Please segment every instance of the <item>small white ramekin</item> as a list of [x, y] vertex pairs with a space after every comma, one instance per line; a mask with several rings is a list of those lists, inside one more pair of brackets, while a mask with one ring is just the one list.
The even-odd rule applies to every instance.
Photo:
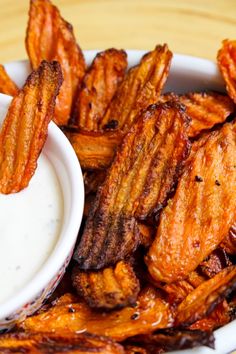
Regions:
[[[72, 147], [66, 137], [52, 121], [49, 125], [48, 136], [42, 152], [49, 160], [54, 168], [61, 187], [63, 197], [64, 211], [62, 227], [58, 241], [47, 260], [31, 281], [12, 297], [0, 305], [0, 330], [6, 330], [12, 327], [18, 321], [23, 319], [37, 310], [42, 305], [44, 301], [53, 291], [60, 281], [71, 258], [81, 222], [82, 218], [84, 203], [84, 187], [82, 174], [79, 162]], [[0, 94], [0, 107], [1, 111], [6, 110], [12, 98], [8, 96]]]

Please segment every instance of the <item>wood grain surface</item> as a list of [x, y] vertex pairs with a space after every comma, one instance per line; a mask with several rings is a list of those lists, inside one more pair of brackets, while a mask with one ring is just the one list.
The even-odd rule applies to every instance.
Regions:
[[[124, 48], [151, 49], [158, 43], [168, 43], [172, 51], [207, 58], [214, 60], [222, 39], [227, 38], [236, 39], [236, 0], [230, 0], [122, 0], [54, 0], [54, 4], [59, 7], [64, 18], [73, 25], [77, 39], [83, 49], [92, 49], [113, 47]], [[0, 62], [4, 63], [13, 60], [27, 58], [24, 44], [25, 31], [27, 23], [29, 0], [0, 0]]]

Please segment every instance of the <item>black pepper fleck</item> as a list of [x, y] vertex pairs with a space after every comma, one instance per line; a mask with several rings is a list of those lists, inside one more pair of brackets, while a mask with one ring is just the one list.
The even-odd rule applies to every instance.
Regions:
[[118, 121], [116, 120], [111, 120], [105, 125], [104, 125], [103, 129], [106, 130], [113, 130], [117, 128], [118, 126]]
[[71, 313], [75, 313], [75, 309], [73, 307], [69, 307], [68, 312]]
[[219, 181], [217, 180], [216, 179], [215, 183], [218, 187], [219, 186], [221, 185]]
[[130, 318], [132, 319], [130, 320], [136, 320], [139, 316], [139, 314], [138, 313], [134, 313]]
[[203, 182], [203, 178], [201, 177], [196, 175], [195, 177], [195, 181], [198, 182]]

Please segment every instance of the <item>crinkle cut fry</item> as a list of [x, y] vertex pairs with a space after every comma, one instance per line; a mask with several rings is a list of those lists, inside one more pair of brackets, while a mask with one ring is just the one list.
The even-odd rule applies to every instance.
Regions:
[[184, 171], [179, 180], [176, 192], [161, 215], [160, 222], [155, 240], [150, 248], [146, 261], [148, 269], [152, 276], [156, 281], [163, 281], [169, 283], [183, 279], [201, 263], [221, 242], [227, 234], [236, 217], [236, 168], [235, 164], [236, 144], [236, 124], [229, 123], [224, 125], [221, 129], [203, 137], [203, 141], [199, 140], [193, 144], [192, 151], [186, 163]]
[[124, 77], [127, 64], [127, 55], [125, 51], [111, 48], [97, 54], [91, 65], [86, 73], [82, 83], [81, 88], [76, 98], [73, 116], [73, 122], [81, 128], [97, 132], [99, 123], [106, 111], [110, 102], [112, 99], [120, 83]]
[[121, 341], [131, 336], [149, 333], [159, 328], [166, 328], [172, 326], [173, 322], [173, 315], [168, 303], [165, 302], [157, 291], [150, 286], [143, 289], [139, 295], [136, 308], [129, 306], [122, 309], [116, 310], [109, 312], [104, 312], [92, 310], [86, 303], [82, 302], [66, 303], [62, 301], [62, 303], [54, 306], [47, 311], [38, 315], [26, 318], [19, 326], [23, 329], [29, 332], [54, 332], [63, 331], [63, 333], [72, 332], [80, 333], [86, 331], [98, 335], [102, 335], [110, 337], [117, 341]]
[[82, 238], [74, 254], [74, 259], [78, 262], [80, 269], [101, 269], [122, 260], [136, 249], [140, 241], [138, 235], [136, 219], [145, 217], [162, 209], [178, 177], [183, 161], [188, 153], [189, 143], [186, 133], [188, 123], [188, 119], [181, 107], [175, 103], [167, 103], [160, 105], [151, 105], [146, 111], [142, 112], [130, 131], [125, 137], [120, 150], [117, 154], [104, 183], [100, 188], [95, 199], [94, 206], [89, 215]]
[[165, 43], [163, 46], [159, 45], [152, 51], [144, 55], [140, 62], [137, 66], [130, 69], [121, 85], [120, 86], [100, 124], [100, 129], [103, 129], [113, 121], [117, 122], [117, 128], [126, 131], [131, 127], [138, 113], [139, 113], [150, 105], [157, 102], [168, 75], [172, 57], [172, 53], [169, 51], [168, 47]]
[[196, 321], [201, 319], [213, 311], [217, 304], [218, 304], [234, 290], [236, 289], [236, 266], [231, 266], [226, 268], [220, 272], [214, 277], [203, 283], [187, 296], [179, 306], [178, 306], [175, 319], [175, 326], [188, 326]]
[[83, 169], [92, 170], [100, 170], [106, 168], [110, 166], [113, 160], [115, 154], [118, 147], [121, 143], [124, 135], [120, 131], [108, 132], [95, 132], [78, 129], [72, 129], [69, 127], [64, 127], [64, 132], [72, 145]]
[[226, 85], [226, 89], [228, 93], [232, 100], [236, 103], [236, 41], [234, 40], [225, 39], [222, 43], [222, 47], [221, 48], [218, 52], [217, 57], [218, 66], [220, 70]]
[[62, 75], [60, 65], [56, 62], [49, 63], [44, 60], [38, 69], [32, 72], [28, 78], [24, 86], [13, 99], [8, 110], [7, 114], [0, 132], [0, 193], [8, 194], [20, 191], [27, 186], [37, 166], [37, 160], [45, 142], [47, 137], [48, 125], [54, 114], [55, 101], [62, 81]]
[[103, 337], [101, 337], [87, 333], [82, 334], [70, 333], [65, 333], [62, 331], [54, 333], [23, 333], [25, 332], [16, 333], [2, 334], [0, 337], [0, 350], [1, 354], [21, 353], [40, 354], [46, 354], [50, 353], [59, 354], [63, 353], [78, 354], [91, 354], [95, 353], [108, 354], [124, 354], [125, 352], [123, 348], [120, 344], [116, 343], [110, 339]]
[[77, 45], [72, 26], [62, 18], [58, 9], [48, 0], [31, 0], [30, 5], [28, 26], [26, 36], [26, 49], [33, 69], [37, 68], [42, 60], [46, 60], [50, 61], [54, 60], [58, 61], [61, 65], [63, 76], [63, 82], [56, 104], [54, 120], [58, 125], [64, 125], [68, 122], [71, 112], [73, 101], [85, 73], [85, 63], [82, 51], [78, 45]]
[[11, 96], [15, 96], [18, 92], [18, 90], [19, 90], [17, 86], [9, 76], [6, 71], [3, 65], [0, 64], [0, 93], [6, 94]]
[[114, 268], [110, 267], [96, 272], [94, 271], [82, 271], [75, 265], [72, 275], [73, 284], [79, 294], [83, 297], [90, 307], [98, 308], [111, 309], [118, 307], [122, 307], [135, 304], [140, 288], [139, 281], [136, 276], [131, 265], [126, 262], [121, 261], [116, 264]]
[[235, 111], [235, 107], [233, 101], [226, 95], [220, 93], [214, 92], [197, 92], [181, 95], [177, 95], [173, 93], [168, 93], [161, 96], [160, 101], [165, 102], [171, 100], [176, 100], [185, 105], [186, 107], [186, 112], [191, 119], [189, 127], [188, 136], [191, 137], [195, 137], [201, 133], [204, 130], [212, 128], [215, 124], [223, 123], [229, 115]]

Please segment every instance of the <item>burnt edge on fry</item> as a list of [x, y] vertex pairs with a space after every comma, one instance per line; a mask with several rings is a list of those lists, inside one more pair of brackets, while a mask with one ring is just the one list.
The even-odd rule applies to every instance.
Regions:
[[[37, 161], [47, 137], [48, 125], [53, 116], [56, 97], [58, 94], [60, 86], [62, 82], [62, 75], [60, 66], [58, 62], [49, 62], [43, 61], [37, 70], [33, 71], [28, 77], [24, 86], [13, 99], [9, 107], [7, 114], [0, 131], [0, 192], [6, 194], [17, 192], [26, 187], [34, 173], [37, 166]], [[19, 144], [25, 148], [18, 149]]]
[[214, 276], [225, 268], [231, 265], [232, 265], [232, 263], [229, 258], [229, 257], [224, 249], [219, 247], [215, 250], [202, 262], [200, 264], [197, 269], [203, 274], [210, 278], [214, 277]]
[[137, 226], [137, 219], [146, 217], [150, 214], [155, 213], [163, 207], [177, 179], [184, 160], [187, 156], [190, 144], [186, 133], [189, 122], [182, 106], [174, 102], [152, 105], [142, 112], [130, 131], [125, 137], [105, 180], [104, 184], [99, 188], [93, 207], [89, 215], [82, 238], [74, 254], [74, 259], [78, 262], [80, 269], [100, 269], [116, 263], [133, 253], [140, 243]]
[[171, 100], [179, 101], [181, 103], [186, 106], [186, 113], [190, 116], [191, 120], [188, 132], [188, 136], [192, 138], [198, 137], [200, 133], [206, 130], [208, 130], [219, 124], [224, 122], [235, 110], [235, 106], [233, 101], [225, 94], [213, 91], [208, 91], [206, 92], [191, 92], [186, 94], [182, 94], [178, 95], [172, 92], [163, 94], [160, 98], [160, 102], [165, 102]]
[[97, 271], [81, 271], [76, 265], [74, 268], [72, 274], [72, 281], [78, 295], [82, 296], [91, 308], [95, 308], [110, 309], [119, 308], [135, 304], [140, 288], [139, 282], [130, 264], [126, 262], [120, 261], [112, 269], [112, 267]]
[[82, 81], [81, 87], [75, 100], [74, 109], [72, 117], [73, 123], [84, 129], [95, 131], [99, 130], [99, 122], [103, 117], [119, 85], [123, 79], [127, 65], [127, 55], [125, 51], [111, 48], [97, 54], [94, 59], [91, 65], [88, 69]]
[[19, 353], [40, 353], [44, 354], [51, 353], [78, 353], [92, 353], [90, 352], [113, 354], [125, 354], [122, 345], [115, 343], [112, 339], [87, 333], [80, 334], [70, 333], [66, 333], [62, 332], [50, 333], [24, 333], [24, 332], [4, 334], [0, 335], [0, 351], [2, 354]]
[[158, 350], [168, 351], [175, 350], [188, 349], [200, 346], [206, 346], [213, 349], [215, 348], [214, 343], [215, 341], [214, 334], [210, 331], [181, 329], [161, 329], [149, 334], [133, 337], [127, 340], [128, 343], [134, 343], [146, 349], [147, 349], [148, 353], [153, 354]]
[[85, 188], [85, 192], [86, 196], [90, 194], [96, 193], [99, 187], [104, 181], [106, 177], [106, 173], [107, 173], [106, 169], [103, 169], [99, 170], [91, 170], [93, 171], [86, 170], [83, 174]]
[[234, 223], [230, 228], [230, 229], [227, 235], [224, 239], [220, 245], [220, 247], [222, 247], [225, 252], [226, 252], [230, 255], [235, 256], [236, 254], [236, 223]]

